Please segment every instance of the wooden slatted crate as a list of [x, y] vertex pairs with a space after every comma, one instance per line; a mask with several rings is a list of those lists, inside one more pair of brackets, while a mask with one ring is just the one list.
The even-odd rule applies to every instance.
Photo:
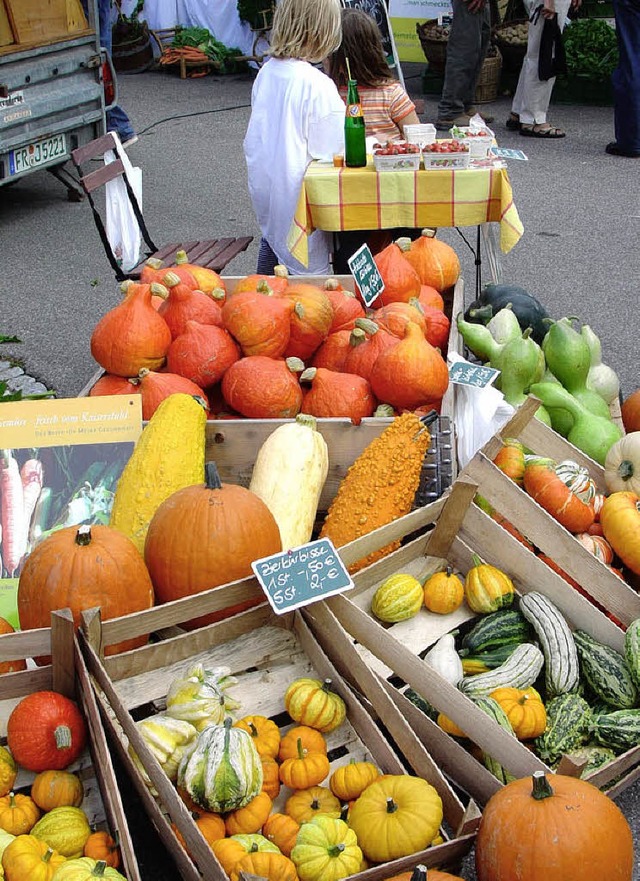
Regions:
[[[420, 533], [397, 551], [354, 575], [355, 589], [324, 602], [357, 643], [361, 655], [442, 768], [481, 805], [501, 786], [497, 779], [457, 741], [444, 732], [402, 695], [408, 685], [466, 732], [473, 743], [499, 761], [515, 777], [527, 776], [537, 770], [550, 770], [536, 755], [498, 726], [467, 697], [423, 663], [424, 654], [443, 634], [464, 626], [476, 617], [465, 603], [452, 615], [440, 616], [423, 609], [412, 619], [391, 625], [382, 625], [371, 613], [371, 600], [378, 586], [393, 572], [424, 573], [429, 565], [435, 572], [447, 562], [463, 577], [471, 566], [473, 553], [509, 574], [521, 594], [539, 590], [556, 605], [573, 629], [582, 629], [623, 654], [623, 631], [473, 502], [479, 486], [468, 477], [460, 476], [447, 496], [339, 550], [346, 565], [392, 540]], [[640, 745], [621, 754], [587, 778], [614, 796], [640, 776]], [[304, 610], [321, 643], [343, 675], [358, 686], [353, 667], [345, 666], [331, 649], [330, 629], [323, 620], [322, 603]], [[517, 527], [522, 525], [508, 508], [504, 513]], [[564, 760], [563, 769], [577, 773], [576, 764]]]
[[[301, 676], [329, 678], [348, 706], [347, 721], [327, 737], [332, 770], [352, 758], [371, 760], [387, 773], [406, 773], [406, 764], [436, 787], [443, 801], [447, 841], [420, 853], [351, 876], [361, 881], [381, 881], [422, 862], [431, 865], [455, 865], [472, 846], [479, 813], [472, 802], [466, 810], [410, 727], [387, 700], [389, 730], [402, 748], [402, 757], [396, 753], [318, 645], [298, 611], [279, 618], [264, 604], [225, 621], [188, 633], [178, 633], [165, 640], [122, 655], [102, 658], [98, 646], [111, 642], [116, 632], [153, 632], [163, 625], [177, 626], [194, 616], [215, 611], [221, 603], [228, 605], [227, 588], [218, 588], [207, 594], [174, 603], [169, 618], [165, 606], [124, 619], [101, 622], [97, 610], [85, 614], [85, 631], [80, 638], [87, 664], [94, 679], [104, 723], [112, 731], [120, 754], [148, 813], [172, 855], [182, 878], [225, 881], [225, 874], [176, 791], [142, 740], [133, 720], [148, 716], [162, 709], [170, 681], [193, 662], [227, 666], [239, 680], [231, 694], [243, 704], [237, 715], [257, 713], [273, 718], [284, 732], [292, 723], [284, 710], [283, 696], [288, 683]], [[129, 743], [136, 750], [159, 796], [152, 797], [128, 752]], [[356, 663], [362, 663], [337, 621], [335, 635]], [[189, 858], [169, 828], [172, 821], [180, 831], [193, 858]], [[286, 791], [284, 787], [273, 808], [282, 809]], [[252, 579], [236, 583], [247, 592]]]
[[[52, 655], [52, 665], [0, 675], [0, 743], [6, 746], [6, 725], [12, 709], [27, 695], [39, 690], [54, 690], [76, 700], [85, 718], [88, 729], [88, 746], [77, 761], [66, 769], [80, 776], [84, 789], [84, 799], [81, 807], [91, 825], [101, 829], [107, 829], [118, 842], [122, 856], [122, 871], [129, 881], [142, 881], [103, 727], [87, 669], [74, 636], [73, 621], [69, 610], [53, 613], [51, 628], [0, 636], [0, 661], [26, 659], [36, 656]], [[35, 776], [32, 772], [20, 768], [13, 791], [28, 793]]]

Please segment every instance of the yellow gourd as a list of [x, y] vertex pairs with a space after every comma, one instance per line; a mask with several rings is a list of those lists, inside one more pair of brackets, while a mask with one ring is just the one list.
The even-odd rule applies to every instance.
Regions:
[[70, 806], [56, 807], [45, 814], [32, 828], [30, 834], [69, 859], [82, 857], [84, 846], [91, 833], [91, 829], [86, 816], [80, 808]]
[[405, 573], [397, 573], [386, 579], [377, 589], [372, 600], [371, 610], [379, 620], [389, 623], [394, 623], [414, 617], [421, 609], [424, 597], [421, 582], [413, 576]]
[[453, 572], [452, 567], [448, 566], [446, 571], [436, 573], [427, 579], [424, 585], [424, 605], [428, 610], [437, 614], [448, 614], [456, 610], [462, 603], [464, 599], [464, 586], [462, 582]]
[[172, 394], [162, 402], [143, 431], [117, 484], [110, 521], [111, 525], [132, 539], [142, 555], [149, 524], [159, 505], [176, 491], [202, 482], [204, 467], [206, 412], [203, 405], [188, 394]]
[[[328, 511], [320, 536], [330, 538], [337, 548], [406, 514], [411, 510], [420, 479], [423, 461], [430, 443], [430, 434], [414, 413], [406, 413], [394, 419], [393, 423], [368, 445], [347, 472]], [[400, 545], [397, 541], [369, 554], [349, 567], [349, 572], [355, 572], [392, 552]]]
[[283, 549], [293, 548], [308, 542], [311, 538], [321, 493], [328, 474], [328, 448], [323, 436], [317, 431], [315, 417], [299, 413], [295, 422], [282, 425], [268, 436], [259, 450], [253, 470], [249, 489], [266, 503], [279, 527]]

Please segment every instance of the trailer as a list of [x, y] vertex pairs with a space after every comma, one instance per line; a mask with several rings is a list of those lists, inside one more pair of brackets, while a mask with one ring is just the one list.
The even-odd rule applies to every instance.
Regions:
[[36, 171], [46, 169], [66, 186], [71, 201], [83, 199], [83, 192], [76, 179], [65, 166], [73, 150], [104, 134], [106, 129], [106, 109], [116, 102], [115, 79], [110, 61], [100, 47], [96, 0], [88, 0], [86, 14], [80, 0], [0, 0], [0, 188]]

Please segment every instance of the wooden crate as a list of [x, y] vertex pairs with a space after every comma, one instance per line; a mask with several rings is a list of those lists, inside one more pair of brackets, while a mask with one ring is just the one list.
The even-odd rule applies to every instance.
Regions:
[[71, 39], [90, 30], [80, 0], [49, 0], [45, 3], [40, 0], [0, 0], [0, 46], [15, 49], [25, 49], [58, 41]]
[[502, 445], [502, 438], [515, 437], [535, 453], [559, 461], [570, 459], [587, 468], [599, 492], [605, 492], [604, 469], [551, 429], [533, 417], [537, 403], [533, 399], [521, 407], [509, 423], [477, 453], [461, 473], [478, 484], [479, 492], [495, 509], [512, 522], [544, 553], [550, 557], [596, 601], [626, 626], [640, 616], [640, 595], [628, 584], [615, 575], [607, 566], [593, 556], [577, 539], [544, 510], [524, 491], [494, 465], [492, 461]]
[[[52, 655], [52, 665], [0, 675], [0, 743], [6, 746], [6, 726], [12, 709], [27, 695], [40, 690], [54, 690], [76, 700], [82, 711], [88, 727], [88, 746], [78, 760], [66, 769], [77, 774], [82, 781], [85, 793], [82, 808], [92, 826], [107, 830], [119, 842], [122, 858], [122, 871], [129, 881], [141, 881], [141, 878], [97, 704], [87, 669], [74, 636], [73, 622], [69, 610], [53, 613], [51, 628], [0, 636], [0, 660], [28, 659], [34, 656]], [[13, 790], [28, 792], [36, 774], [20, 768]]]
[[[388, 700], [386, 717], [395, 741], [403, 746], [402, 757], [396, 753], [320, 648], [298, 611], [278, 618], [264, 604], [225, 621], [187, 634], [180, 633], [161, 642], [118, 656], [101, 658], [98, 647], [123, 629], [123, 620], [100, 622], [97, 609], [85, 614], [85, 631], [79, 639], [95, 684], [104, 722], [111, 729], [120, 754], [149, 815], [173, 857], [182, 878], [225, 881], [226, 876], [174, 788], [142, 740], [133, 721], [153, 714], [163, 707], [170, 681], [191, 663], [198, 661], [208, 667], [225, 664], [239, 680], [231, 693], [243, 703], [238, 714], [259, 713], [274, 719], [283, 731], [292, 723], [283, 709], [283, 695], [288, 684], [298, 676], [329, 678], [348, 706], [347, 721], [327, 737], [332, 770], [351, 758], [372, 760], [387, 773], [406, 773], [405, 763], [434, 786], [442, 797], [448, 839], [441, 845], [353, 876], [360, 881], [380, 881], [422, 862], [428, 865], [455, 865], [472, 846], [479, 813], [472, 802], [466, 810], [409, 726]], [[170, 622], [176, 626], [193, 616], [193, 600], [197, 599], [198, 615], [215, 610], [226, 587], [174, 604]], [[150, 632], [167, 623], [166, 610], [161, 608], [131, 616], [128, 629], [131, 633]], [[159, 795], [153, 799], [128, 752], [129, 742], [136, 751]], [[347, 636], [335, 621], [335, 633], [346, 653], [362, 664]], [[194, 859], [189, 859], [168, 826], [172, 820], [181, 832]], [[281, 810], [287, 792], [284, 787], [273, 808]]]
[[[482, 805], [501, 785], [462, 745], [444, 732], [400, 694], [407, 684], [469, 734], [472, 742], [498, 760], [510, 773], [519, 778], [538, 770], [550, 770], [536, 755], [498, 726], [469, 699], [422, 662], [423, 654], [440, 636], [476, 618], [466, 604], [450, 615], [438, 616], [423, 608], [412, 620], [384, 626], [370, 613], [371, 599], [381, 581], [397, 571], [418, 575], [430, 564], [435, 572], [446, 561], [463, 575], [471, 568], [473, 552], [510, 575], [521, 595], [534, 590], [543, 593], [559, 608], [573, 629], [582, 629], [622, 653], [624, 636], [621, 629], [472, 502], [479, 485], [462, 475], [447, 496], [339, 550], [347, 565], [372, 550], [400, 537], [399, 530], [404, 527], [405, 537], [425, 528], [430, 531], [406, 543], [397, 551], [355, 575], [353, 591], [326, 600], [326, 604], [359, 645], [359, 651], [371, 669], [380, 677], [383, 687], [414, 728], [443, 770]], [[629, 750], [595, 772], [588, 779], [614, 796], [640, 776], [640, 746]], [[331, 650], [331, 640], [327, 630], [317, 635], [343, 675], [358, 684], [354, 674]], [[305, 611], [315, 630], [314, 618], [322, 614], [319, 605]], [[578, 771], [571, 762], [563, 760], [563, 770]], [[509, 508], [503, 513], [518, 525]]]

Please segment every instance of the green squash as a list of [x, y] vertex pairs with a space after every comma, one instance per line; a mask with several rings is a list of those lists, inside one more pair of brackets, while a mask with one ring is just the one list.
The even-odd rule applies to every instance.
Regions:
[[510, 304], [513, 311], [523, 331], [529, 326], [532, 331], [532, 337], [538, 344], [542, 343], [548, 328], [549, 320], [549, 314], [536, 297], [521, 287], [511, 284], [487, 284], [482, 290], [477, 300], [471, 303], [463, 317], [469, 322], [487, 324], [497, 312]]
[[178, 771], [178, 787], [184, 788], [195, 802], [208, 811], [216, 813], [224, 813], [244, 807], [261, 791], [263, 782], [262, 764], [250, 733], [240, 728], [232, 727], [232, 721], [229, 716], [222, 725], [210, 725], [199, 734], [195, 747], [182, 761]]
[[82, 857], [84, 846], [91, 833], [91, 829], [86, 816], [80, 808], [69, 806], [62, 806], [45, 813], [42, 817], [32, 828], [30, 834], [45, 843], [68, 859]]

